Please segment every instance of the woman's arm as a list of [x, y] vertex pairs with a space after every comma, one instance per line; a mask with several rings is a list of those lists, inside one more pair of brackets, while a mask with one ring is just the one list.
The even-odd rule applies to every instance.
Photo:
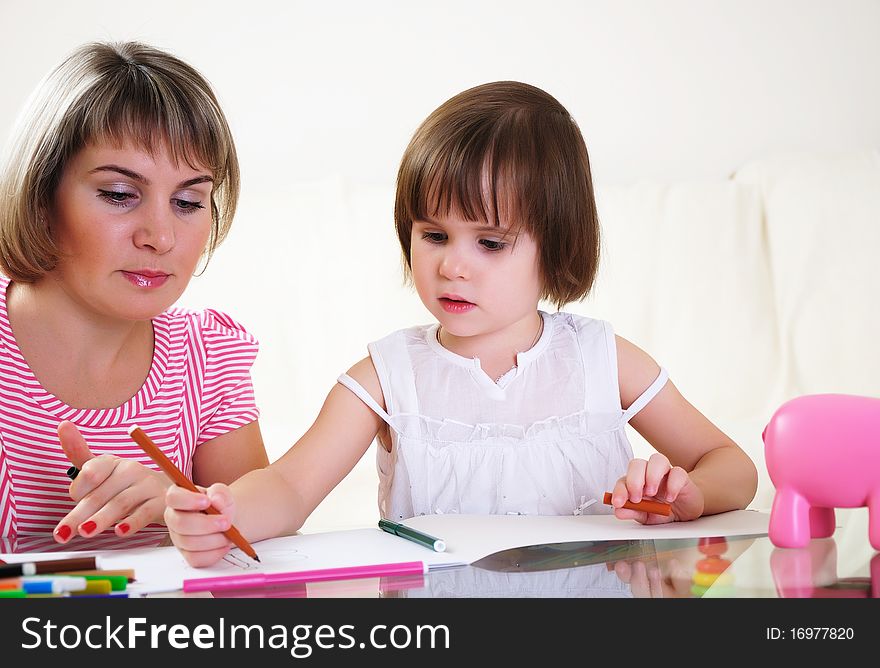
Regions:
[[[133, 459], [109, 455], [94, 456], [73, 422], [64, 421], [58, 427], [60, 445], [70, 460], [80, 471], [71, 484], [70, 493], [76, 505], [57, 525], [53, 535], [61, 542], [66, 542], [74, 535], [92, 536], [114, 526], [118, 536], [132, 535], [149, 524], [163, 521], [166, 492], [171, 483], [165, 474], [142, 465]], [[193, 471], [197, 482], [231, 482], [248, 471], [266, 466], [268, 462], [257, 421], [202, 444], [194, 454]]]
[[254, 421], [239, 428], [203, 443], [195, 449], [193, 457], [193, 480], [196, 484], [206, 486], [216, 482], [229, 484], [248, 472], [256, 469], [263, 468], [269, 464], [258, 421]]

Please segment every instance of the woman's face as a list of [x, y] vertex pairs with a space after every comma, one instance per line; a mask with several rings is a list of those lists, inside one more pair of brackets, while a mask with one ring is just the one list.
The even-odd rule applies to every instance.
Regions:
[[57, 189], [49, 215], [51, 231], [60, 252], [59, 263], [48, 276], [59, 282], [70, 298], [101, 316], [130, 320], [148, 320], [171, 306], [183, 293], [208, 242], [212, 224], [211, 206], [212, 174], [209, 170], [190, 167], [186, 162], [176, 163], [164, 145], [151, 154], [129, 142], [120, 145], [100, 143], [86, 146], [68, 162]]

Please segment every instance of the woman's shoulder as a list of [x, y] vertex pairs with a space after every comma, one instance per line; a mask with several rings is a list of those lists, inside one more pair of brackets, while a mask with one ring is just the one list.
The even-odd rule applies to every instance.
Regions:
[[257, 338], [238, 321], [226, 312], [214, 309], [206, 309], [202, 310], [174, 307], [154, 318], [154, 322], [165, 323], [170, 331], [177, 331], [206, 342], [235, 344], [256, 348], [259, 344]]

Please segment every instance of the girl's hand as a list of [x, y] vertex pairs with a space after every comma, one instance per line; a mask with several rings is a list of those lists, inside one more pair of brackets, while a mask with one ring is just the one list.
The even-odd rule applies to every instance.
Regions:
[[[235, 514], [235, 504], [230, 488], [222, 483], [215, 483], [201, 493], [196, 493], [175, 485], [169, 488], [166, 495], [165, 521], [173, 542], [190, 565], [196, 567], [203, 567], [212, 565], [224, 557], [233, 544], [222, 532], [230, 528]], [[212, 505], [220, 514], [208, 514], [201, 512]]]
[[149, 524], [161, 522], [163, 517], [165, 492], [171, 483], [163, 473], [152, 470], [133, 460], [110, 455], [95, 456], [74, 424], [65, 420], [57, 427], [61, 446], [71, 463], [81, 471], [70, 484], [70, 496], [78, 504], [58, 524], [53, 533], [56, 541], [66, 543], [75, 533], [87, 537], [96, 535], [115, 524], [115, 533], [119, 536], [132, 535]]
[[[647, 461], [640, 459], [633, 459], [629, 464], [626, 475], [618, 480], [612, 492], [612, 504], [615, 516], [619, 519], [632, 519], [643, 524], [660, 524], [675, 521], [686, 521], [698, 518], [702, 515], [704, 507], [704, 497], [702, 491], [690, 478], [687, 472], [681, 467], [673, 466], [663, 454], [655, 453]], [[645, 498], [672, 504], [672, 514], [666, 516], [621, 508], [626, 501], [638, 502]]]
[[641, 558], [633, 560], [619, 560], [608, 565], [623, 583], [629, 585], [634, 598], [686, 598], [691, 597], [692, 573], [688, 571], [674, 558], [666, 562], [661, 562], [656, 558]]

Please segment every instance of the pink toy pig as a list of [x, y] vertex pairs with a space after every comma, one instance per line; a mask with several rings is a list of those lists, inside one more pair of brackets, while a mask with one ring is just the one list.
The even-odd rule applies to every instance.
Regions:
[[776, 488], [769, 526], [769, 538], [778, 547], [797, 548], [806, 546], [810, 539], [830, 537], [835, 531], [834, 507], [848, 508], [867, 506], [869, 514], [869, 540], [874, 550], [880, 550], [880, 399], [855, 395], [824, 394], [802, 396], [784, 403], [773, 415], [763, 434], [767, 470]]

